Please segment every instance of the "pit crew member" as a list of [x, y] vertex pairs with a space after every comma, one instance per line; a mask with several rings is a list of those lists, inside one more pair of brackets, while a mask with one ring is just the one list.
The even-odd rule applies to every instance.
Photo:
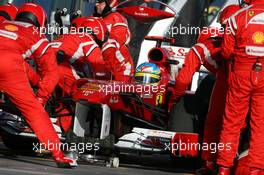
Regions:
[[40, 5], [32, 3], [26, 3], [21, 6], [17, 14], [16, 19], [18, 21], [3, 21], [0, 27], [0, 50], [1, 58], [7, 58], [2, 60], [0, 66], [0, 88], [19, 109], [27, 122], [36, 135], [40, 142], [45, 145], [47, 149], [51, 151], [53, 158], [59, 167], [68, 167], [77, 166], [76, 161], [65, 157], [63, 153], [60, 149], [60, 141], [57, 134], [54, 129], [48, 115], [34, 94], [32, 88], [30, 87], [28, 79], [25, 72], [25, 63], [24, 59], [28, 57], [33, 58], [38, 62], [42, 62], [42, 59], [47, 59], [50, 55], [50, 53], [46, 52], [49, 42], [45, 37], [40, 35], [40, 28], [45, 26], [46, 22], [46, 14], [44, 10]]
[[[225, 99], [227, 91], [228, 86], [227, 82], [227, 78], [229, 70], [231, 63], [223, 61], [218, 62], [219, 68], [216, 75], [216, 81], [211, 95], [210, 104], [207, 116], [205, 123], [203, 139], [203, 143], [206, 143], [207, 145], [214, 144], [218, 144], [221, 130], [223, 123], [223, 115], [225, 107]], [[198, 169], [197, 174], [213, 174], [215, 167], [215, 163], [217, 156], [217, 152], [212, 153], [212, 150], [202, 150], [202, 158], [205, 162], [204, 166], [199, 170]], [[230, 16], [237, 12], [237, 11], [241, 9], [239, 5], [229, 5], [222, 10], [219, 15], [219, 22], [222, 26], [223, 30]], [[217, 41], [221, 43], [221, 40]]]
[[128, 45], [130, 41], [131, 36], [130, 32], [126, 18], [117, 12], [111, 12], [111, 8], [118, 5], [118, 0], [98, 0], [96, 3], [96, 10], [95, 16], [99, 16], [103, 18], [103, 19], [106, 24], [109, 31], [109, 40], [103, 45], [102, 52], [104, 59], [111, 68], [115, 80], [120, 81], [130, 81], [134, 75], [134, 65], [133, 60], [130, 54], [128, 49]]
[[264, 104], [264, 72], [262, 68], [264, 52], [263, 32], [264, 28], [264, 24], [262, 16], [264, 15], [264, 0], [245, 0], [250, 5], [235, 13], [228, 21], [227, 26], [231, 32], [229, 33], [225, 33], [222, 45], [222, 57], [228, 60], [233, 57], [234, 62], [230, 73], [228, 77], [229, 86], [226, 99], [226, 105], [223, 124], [223, 128], [220, 137], [220, 143], [226, 144], [230, 143], [232, 148], [228, 149], [219, 150], [217, 162], [219, 166], [219, 175], [229, 175], [238, 148], [240, 132], [244, 124], [248, 111], [250, 111], [250, 125], [251, 131], [250, 138], [249, 159], [250, 175], [263, 173], [264, 163], [264, 152], [263, 148], [264, 144], [263, 138], [264, 132], [263, 128], [264, 122], [263, 116]]
[[[93, 17], [89, 17], [85, 18], [77, 18], [72, 22], [72, 26], [78, 29], [82, 29], [85, 30], [79, 33], [65, 34], [61, 36], [61, 38], [53, 42], [52, 46], [58, 54], [62, 54], [62, 60], [59, 66], [59, 81], [58, 86], [62, 89], [63, 93], [62, 96], [66, 95], [70, 96], [72, 92], [72, 88], [76, 80], [80, 79], [82, 77], [92, 77], [98, 79], [102, 79], [102, 76], [107, 78], [107, 73], [110, 72], [106, 66], [102, 56], [100, 47], [104, 42], [108, 40], [108, 31], [102, 19]], [[57, 123], [62, 127], [66, 133], [71, 127], [72, 123], [72, 116], [64, 116], [59, 119]], [[67, 107], [60, 113], [70, 113], [71, 111]]]

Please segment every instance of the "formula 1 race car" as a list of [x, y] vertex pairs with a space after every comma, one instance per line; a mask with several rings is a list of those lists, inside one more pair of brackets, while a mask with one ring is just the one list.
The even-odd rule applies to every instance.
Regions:
[[[135, 77], [135, 82], [130, 83], [120, 82], [109, 80], [99, 80], [84, 78], [78, 80], [73, 88], [72, 99], [54, 99], [45, 106], [51, 117], [54, 127], [63, 141], [70, 142], [74, 139], [84, 142], [90, 142], [104, 140], [113, 134], [115, 137], [115, 143], [113, 149], [119, 152], [135, 152], [155, 154], [168, 154], [178, 157], [198, 157], [199, 150], [196, 148], [193, 149], [189, 147], [198, 143], [199, 139], [199, 131], [196, 123], [197, 119], [194, 114], [199, 110], [194, 110], [197, 106], [197, 96], [192, 93], [188, 94], [178, 103], [174, 103], [174, 92], [175, 74], [177, 73], [173, 67], [179, 63], [173, 58], [174, 52], [167, 47], [162, 47], [162, 43], [167, 43], [172, 44], [176, 41], [172, 38], [152, 36], [147, 36], [145, 39], [158, 42], [155, 47], [149, 51], [148, 56], [149, 64], [153, 64], [157, 66], [160, 71], [160, 80], [152, 84], [148, 84], [142, 79]], [[0, 128], [4, 144], [11, 148], [18, 147], [17, 143], [23, 143], [26, 148], [32, 148], [32, 142], [37, 141], [35, 136], [16, 110], [11, 110], [9, 105], [4, 103], [0, 105]], [[145, 22], [151, 22], [167, 18], [177, 17], [177, 13], [174, 14], [144, 6], [130, 6], [132, 7], [118, 8], [113, 9], [131, 16], [138, 20]], [[74, 110], [74, 124], [72, 130], [75, 138], [64, 135], [60, 127], [55, 124], [56, 117], [60, 117], [55, 110], [59, 100], [71, 104], [75, 101]], [[84, 158], [88, 161], [93, 162], [101, 158], [94, 152], [86, 152]], [[112, 157], [108, 159], [112, 166], [118, 167], [118, 159]], [[159, 1], [153, 0], [149, 0], [145, 2], [156, 2], [166, 6], [173, 11], [169, 6]], [[181, 110], [186, 108], [189, 112], [183, 115]], [[22, 139], [22, 142], [13, 142], [18, 139]], [[208, 103], [210, 99], [202, 99]], [[183, 149], [180, 145], [185, 145]], [[149, 68], [145, 66], [146, 71]]]
[[[172, 59], [170, 51], [164, 48], [162, 48], [158, 45], [148, 53], [149, 63], [142, 64], [141, 69], [148, 70], [148, 65], [156, 65], [160, 71], [160, 81], [155, 81], [151, 83], [144, 82], [144, 77], [135, 75], [135, 82], [129, 83], [117, 81], [109, 81], [97, 80], [84, 78], [77, 81], [75, 88], [76, 93], [73, 93], [73, 98], [76, 102], [75, 117], [73, 132], [79, 137], [84, 137], [88, 135], [94, 135], [86, 129], [88, 124], [91, 128], [91, 118], [96, 118], [98, 112], [91, 112], [91, 110], [99, 111], [101, 108], [100, 117], [100, 130], [97, 136], [101, 139], [105, 139], [110, 133], [119, 138], [115, 146], [120, 152], [137, 152], [155, 154], [169, 154], [182, 157], [194, 157], [198, 156], [199, 149], [179, 149], [174, 147], [183, 144], [189, 145], [198, 143], [198, 134], [192, 131], [194, 120], [188, 121], [187, 117], [183, 115], [181, 116], [177, 114], [179, 104], [174, 104], [174, 82], [171, 78], [172, 71], [171, 66], [179, 63]], [[147, 37], [147, 39], [155, 40], [159, 43], [164, 42], [173, 42], [173, 40], [168, 38], [152, 37]], [[185, 130], [176, 130], [174, 129], [186, 126]], [[185, 97], [194, 98], [193, 93]], [[181, 119], [185, 123], [180, 122]], [[184, 124], [182, 126], [176, 126]], [[94, 129], [96, 126], [92, 126]]]

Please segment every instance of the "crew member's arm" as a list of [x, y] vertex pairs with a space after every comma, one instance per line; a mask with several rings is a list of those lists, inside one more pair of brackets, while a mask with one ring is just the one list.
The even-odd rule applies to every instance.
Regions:
[[119, 43], [123, 45], [128, 45], [131, 39], [131, 33], [129, 29], [129, 27], [127, 21], [125, 17], [119, 13], [111, 13], [105, 18], [103, 19], [107, 21], [112, 21], [111, 24], [112, 22], [110, 29], [110, 38], [114, 39]]
[[29, 48], [27, 52], [23, 55], [26, 58], [31, 58], [33, 57], [37, 66], [37, 73], [39, 74], [40, 78], [39, 82], [38, 83], [38, 88], [37, 97], [42, 104], [45, 104], [51, 95], [54, 90], [55, 86], [57, 85], [59, 76], [58, 74], [58, 70], [56, 58], [56, 55], [54, 51], [50, 46], [50, 44], [46, 37], [42, 34], [42, 35], [35, 32], [33, 32], [33, 28], [32, 27], [32, 31], [28, 31], [34, 34], [33, 35], [32, 39], [27, 41], [27, 44]]
[[234, 17], [232, 17], [228, 19], [228, 22], [226, 27], [225, 32], [223, 39], [222, 46], [221, 44], [222, 51], [222, 55], [224, 59], [229, 59], [231, 58], [233, 53], [234, 53], [235, 41], [236, 30], [237, 30], [236, 24], [234, 24]]
[[120, 25], [122, 24], [117, 24], [113, 26], [110, 34], [110, 38], [112, 38], [119, 42], [120, 43], [124, 44], [125, 45], [129, 44], [129, 43], [131, 39], [130, 32], [128, 28], [129, 27], [124, 24]]
[[130, 81], [132, 76], [133, 76], [134, 72], [133, 60], [132, 59], [129, 52], [126, 47], [120, 44], [114, 40], [113, 39], [109, 39], [109, 41], [104, 44], [102, 50], [102, 54], [104, 59], [106, 63], [110, 68], [112, 73], [117, 81]]
[[37, 73], [33, 68], [33, 66], [32, 68], [26, 60], [24, 64], [25, 65], [25, 69], [26, 73], [31, 85], [34, 86], [36, 86], [37, 88], [40, 78], [40, 77]]
[[93, 74], [93, 77], [100, 78], [100, 76], [105, 76], [105, 75], [107, 72], [107, 70], [105, 69], [107, 66], [104, 61], [102, 56], [101, 49], [96, 45], [98, 44], [92, 44], [94, 45], [89, 45], [83, 48], [85, 55], [84, 60], [87, 65], [89, 65], [90, 70], [88, 71]]
[[57, 64], [56, 55], [53, 49], [52, 48], [48, 48], [42, 56], [38, 59], [36, 59], [37, 69], [37, 71], [41, 77], [39, 82], [38, 85], [39, 88], [37, 92], [37, 96], [42, 103], [43, 104], [45, 104], [53, 92], [57, 84], [59, 79], [58, 68]]
[[201, 65], [202, 65], [202, 60], [201, 55], [202, 49], [194, 46], [189, 52], [185, 59], [185, 61], [183, 66], [178, 75], [176, 79], [175, 89], [174, 93], [175, 92], [176, 101], [177, 101], [184, 95], [187, 88], [192, 81], [192, 78], [195, 72], [199, 70]]

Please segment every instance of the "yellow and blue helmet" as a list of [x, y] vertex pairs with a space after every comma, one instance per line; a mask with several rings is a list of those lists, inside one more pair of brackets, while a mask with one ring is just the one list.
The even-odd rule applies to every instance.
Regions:
[[160, 82], [161, 78], [161, 73], [160, 69], [156, 64], [152, 63], [145, 62], [145, 63], [140, 64], [136, 69], [135, 76], [135, 80], [137, 83], [146, 84], [155, 84]]

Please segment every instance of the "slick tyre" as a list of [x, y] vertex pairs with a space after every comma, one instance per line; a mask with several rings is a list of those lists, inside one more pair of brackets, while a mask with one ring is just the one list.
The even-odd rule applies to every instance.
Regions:
[[169, 117], [168, 128], [170, 131], [181, 132], [188, 132], [192, 133], [195, 131], [194, 126], [194, 124], [195, 116], [191, 114], [186, 111], [184, 103], [184, 99], [182, 98], [180, 102], [173, 105], [173, 106], [169, 114]]
[[34, 153], [33, 149], [33, 145], [34, 141], [30, 139], [23, 139], [18, 137], [3, 135], [2, 138], [2, 140], [5, 146], [8, 148], [17, 152], [28, 153]]

